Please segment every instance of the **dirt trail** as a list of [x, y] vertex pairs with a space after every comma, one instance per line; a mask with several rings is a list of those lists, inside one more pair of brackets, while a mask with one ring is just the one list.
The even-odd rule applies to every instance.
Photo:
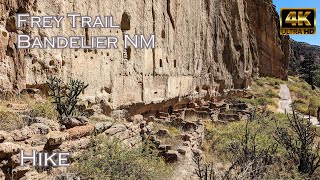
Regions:
[[[292, 113], [292, 106], [291, 108], [292, 101], [290, 91], [287, 85], [285, 84], [281, 84], [280, 87], [280, 93], [279, 91], [280, 98], [278, 112], [283, 113]], [[313, 125], [320, 126], [316, 117], [310, 116], [310, 120]], [[307, 115], [301, 115], [303, 118], [308, 119], [309, 119], [309, 116]]]
[[290, 91], [287, 85], [285, 84], [281, 84], [280, 87], [280, 91], [279, 95], [280, 95], [279, 107], [278, 111], [281, 113], [292, 113], [292, 109], [291, 107], [292, 101]]

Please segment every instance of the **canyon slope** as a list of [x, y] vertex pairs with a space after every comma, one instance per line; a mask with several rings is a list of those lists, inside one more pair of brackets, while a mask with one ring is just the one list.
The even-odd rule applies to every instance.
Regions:
[[[103, 102], [111, 109], [138, 103], [146, 104], [184, 97], [215, 97], [230, 89], [243, 89], [249, 86], [253, 78], [259, 76], [271, 76], [286, 79], [290, 52], [289, 37], [279, 35], [278, 25], [279, 17], [271, 0], [182, 0], [151, 0], [147, 1], [103, 0], [67, 0], [0, 0], [0, 87], [2, 91], [18, 92], [26, 88], [43, 88], [49, 75], [60, 76], [65, 82], [69, 79], [79, 79], [90, 84], [82, 96], [96, 102]], [[131, 34], [150, 34], [155, 33], [157, 40], [157, 47], [153, 49], [136, 49], [132, 48], [124, 49], [121, 43], [119, 49], [106, 50], [88, 49], [66, 49], [62, 50], [40, 49], [17, 50], [17, 34], [28, 34], [32, 36], [88, 36], [116, 35], [120, 40], [124, 33]], [[19, 30], [15, 25], [16, 19], [16, 13], [28, 13], [39, 16], [50, 15], [65, 15], [74, 12], [78, 12], [84, 15], [97, 16], [105, 16], [112, 15], [116, 21], [121, 25], [121, 29], [71, 29], [71, 24], [67, 23], [60, 29], [32, 29], [28, 27]]]
[[320, 63], [320, 46], [312, 45], [311, 45], [307, 43], [294, 41], [293, 39], [290, 39], [291, 54], [290, 58], [289, 69], [289, 73], [293, 75], [294, 75], [298, 74], [298, 70], [300, 66], [300, 64], [304, 59], [305, 55], [309, 54], [312, 55], [317, 63]]

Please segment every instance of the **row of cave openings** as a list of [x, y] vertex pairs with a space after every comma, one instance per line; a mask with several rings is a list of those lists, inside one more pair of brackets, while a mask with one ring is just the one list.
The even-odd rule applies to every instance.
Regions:
[[[127, 12], [124, 12], [122, 15], [120, 26], [121, 31], [124, 32], [130, 30], [131, 24], [130, 19], [131, 19]], [[85, 44], [88, 45], [89, 43], [89, 31], [88, 27], [85, 27], [85, 40], [86, 38]], [[126, 55], [126, 59], [130, 60], [131, 56], [131, 48], [129, 47], [125, 49]], [[91, 52], [93, 51], [90, 49], [84, 49], [84, 53]], [[97, 50], [95, 48], [94, 53], [97, 54]], [[110, 55], [108, 51], [106, 55], [108, 56]], [[101, 52], [101, 55], [103, 55], [103, 52]], [[75, 56], [76, 59], [79, 56]], [[115, 31], [118, 33], [119, 33], [119, 31]], [[92, 59], [93, 59], [92, 55], [91, 58]], [[111, 29], [110, 32], [111, 34]], [[77, 49], [76, 50], [77, 52]]]
[[[130, 15], [126, 12], [125, 11], [122, 15], [120, 26], [121, 31], [123, 32], [127, 31], [131, 29], [131, 23], [130, 19], [131, 19]], [[129, 45], [129, 47], [125, 49], [125, 54], [124, 52], [125, 59], [130, 60], [131, 58], [131, 48]], [[85, 42], [87, 46], [89, 43], [89, 30], [87, 26], [84, 30], [85, 36], [86, 41]], [[94, 54], [98, 54], [98, 53], [97, 49], [91, 50], [93, 49], [83, 49], [84, 53], [87, 53], [94, 52]], [[49, 61], [49, 66], [54, 66], [57, 64], [54, 60], [50, 60], [52, 61]], [[161, 38], [165, 39], [165, 32], [163, 29], [161, 32]], [[161, 58], [158, 66], [163, 67], [163, 62]], [[177, 64], [176, 60], [174, 60], [174, 68], [176, 68]], [[63, 60], [62, 62], [62, 66], [65, 66], [65, 62]], [[110, 55], [108, 51], [105, 56], [109, 56]], [[74, 57], [75, 59], [79, 57], [76, 54]], [[33, 64], [37, 61], [33, 60], [32, 63]], [[105, 55], [104, 54], [101, 50], [101, 55]], [[91, 56], [90, 59], [93, 59], [93, 56]], [[75, 51], [78, 51], [78, 49], [75, 49]], [[111, 29], [110, 32], [111, 34]], [[118, 34], [118, 31], [117, 32]], [[168, 63], [168, 60], [167, 61]]]
[[[162, 69], [163, 65], [163, 61], [161, 58], [159, 61], [159, 67], [161, 67]], [[177, 66], [177, 61], [175, 60], [174, 59], [173, 64], [174, 68], [178, 67]], [[168, 63], [169, 63], [167, 58], [166, 61]]]

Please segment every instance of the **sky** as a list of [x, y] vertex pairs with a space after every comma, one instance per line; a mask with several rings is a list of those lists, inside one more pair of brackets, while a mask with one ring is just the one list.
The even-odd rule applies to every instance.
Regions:
[[280, 8], [316, 8], [317, 12], [316, 11], [317, 20], [316, 35], [290, 35], [291, 38], [297, 41], [304, 42], [314, 45], [319, 45], [320, 47], [320, 0], [273, 0], [273, 2], [276, 6], [276, 8], [279, 14], [280, 14]]

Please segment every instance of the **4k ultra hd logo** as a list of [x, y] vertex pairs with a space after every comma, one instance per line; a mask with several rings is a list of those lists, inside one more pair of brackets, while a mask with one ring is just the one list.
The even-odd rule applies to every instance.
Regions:
[[280, 35], [297, 34], [316, 34], [316, 9], [314, 8], [281, 8], [280, 15]]

